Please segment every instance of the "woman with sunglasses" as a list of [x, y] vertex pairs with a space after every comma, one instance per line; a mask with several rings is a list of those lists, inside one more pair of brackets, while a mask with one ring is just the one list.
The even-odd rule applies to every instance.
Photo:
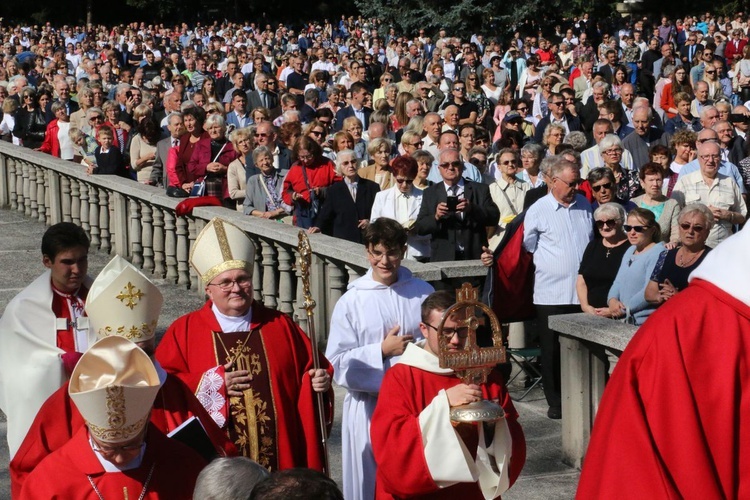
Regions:
[[711, 228], [714, 223], [714, 218], [710, 209], [700, 202], [688, 205], [680, 211], [678, 220], [679, 246], [662, 252], [658, 259], [645, 292], [645, 298], [650, 304], [660, 305], [681, 290], [687, 287], [689, 274], [699, 266], [711, 248], [705, 245]]
[[419, 164], [417, 160], [408, 156], [400, 156], [393, 160], [392, 165], [393, 174], [396, 182], [394, 186], [388, 189], [378, 192], [375, 197], [370, 219], [371, 223], [382, 217], [396, 220], [408, 231], [406, 259], [428, 262], [430, 254], [430, 235], [424, 236], [417, 235], [413, 227], [420, 210], [422, 199], [423, 191], [414, 185], [419, 173]]
[[611, 317], [616, 318], [624, 318], [628, 322], [640, 326], [656, 308], [645, 299], [645, 291], [658, 259], [664, 249], [664, 245], [661, 241], [661, 231], [653, 213], [649, 210], [636, 207], [628, 213], [627, 223], [623, 226], [631, 246], [626, 250], [614, 282], [608, 293], [608, 304]]
[[44, 140], [47, 124], [45, 116], [45, 111], [47, 103], [51, 100], [51, 93], [42, 90], [37, 93], [30, 87], [25, 87], [21, 93], [21, 106], [17, 112], [13, 131], [13, 135], [19, 138], [23, 146], [28, 148], [35, 149], [41, 146]]
[[609, 291], [617, 275], [623, 256], [630, 246], [626, 235], [623, 229], [623, 223], [625, 219], [625, 211], [621, 205], [609, 202], [599, 206], [594, 212], [594, 219], [600, 238], [594, 238], [588, 245], [584, 252], [579, 269], [576, 285], [576, 290], [583, 312], [605, 317], [612, 317], [607, 301]]

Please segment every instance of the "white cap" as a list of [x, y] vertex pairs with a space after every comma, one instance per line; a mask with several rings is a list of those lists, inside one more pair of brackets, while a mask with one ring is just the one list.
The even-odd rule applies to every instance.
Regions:
[[160, 388], [159, 376], [150, 357], [133, 343], [121, 337], [108, 337], [100, 340], [89, 349], [81, 358], [72, 373], [68, 390], [70, 396], [86, 422], [90, 432], [98, 440], [109, 443], [122, 443], [135, 438], [147, 424], [154, 400]]
[[163, 303], [163, 296], [156, 286], [130, 263], [118, 255], [113, 258], [94, 280], [87, 296], [85, 308], [89, 321], [89, 343], [93, 344], [97, 339], [110, 336], [124, 337], [133, 342], [140, 342], [153, 338]]
[[229, 270], [244, 269], [252, 276], [256, 252], [255, 246], [246, 233], [237, 226], [219, 218], [213, 218], [197, 236], [190, 253], [190, 262], [205, 285], [220, 274]]

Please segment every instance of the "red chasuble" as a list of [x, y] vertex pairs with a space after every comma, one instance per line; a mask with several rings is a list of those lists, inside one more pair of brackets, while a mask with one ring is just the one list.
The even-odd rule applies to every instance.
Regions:
[[[156, 357], [164, 369], [180, 377], [196, 394], [214, 420], [225, 428], [241, 453], [273, 470], [301, 467], [322, 470], [324, 465], [323, 454], [315, 404], [315, 396], [308, 372], [313, 366], [309, 339], [301, 329], [286, 315], [253, 302], [251, 331], [227, 334], [221, 332], [209, 301], [201, 309], [180, 318], [171, 325], [156, 350]], [[232, 360], [236, 369], [248, 369], [253, 379], [252, 388], [245, 391], [244, 396], [227, 401], [223, 366]], [[331, 389], [326, 396], [326, 421], [331, 423], [333, 393]], [[321, 354], [321, 366], [332, 373], [332, 367]]]
[[699, 499], [750, 498], [750, 308], [710, 283], [694, 278], [689, 287], [661, 306], [636, 333], [619, 360], [602, 398], [586, 456], [577, 495], [580, 499], [603, 498], [694, 498]]
[[[184, 444], [168, 438], [151, 424], [146, 435], [146, 450], [140, 467], [129, 471], [107, 473], [90, 447], [87, 428], [81, 427], [68, 443], [42, 461], [27, 478], [19, 498], [23, 500], [55, 500], [74, 499], [79, 500], [122, 499], [126, 487], [129, 499], [138, 499], [146, 485], [145, 499], [191, 500], [196, 478], [206, 463], [198, 454]], [[95, 491], [94, 484], [100, 494]]]
[[[85, 424], [83, 418], [68, 394], [68, 381], [48, 399], [38, 413], [18, 451], [10, 463], [11, 490], [13, 498], [17, 498], [28, 476], [40, 462], [53, 452], [65, 445]], [[183, 382], [176, 377], [168, 375], [164, 384], [156, 396], [150, 418], [151, 423], [164, 434], [171, 432], [189, 418], [193, 416], [199, 418], [220, 456], [234, 456], [238, 453], [225, 434], [214, 422]]]
[[[424, 455], [422, 437], [419, 422], [419, 415], [441, 391], [462, 383], [458, 377], [433, 373], [403, 364], [396, 364], [385, 375], [370, 430], [375, 459], [378, 465], [377, 476], [376, 499], [405, 498], [446, 499], [456, 500], [485, 499], [477, 483], [460, 483], [441, 490], [432, 478]], [[512, 455], [509, 472], [510, 485], [515, 482], [525, 462], [525, 441], [522, 429], [518, 421], [518, 415], [506, 390], [502, 376], [494, 370], [482, 390], [485, 399], [499, 401], [505, 412], [512, 441]], [[478, 430], [464, 427], [458, 431], [473, 457], [476, 457]]]

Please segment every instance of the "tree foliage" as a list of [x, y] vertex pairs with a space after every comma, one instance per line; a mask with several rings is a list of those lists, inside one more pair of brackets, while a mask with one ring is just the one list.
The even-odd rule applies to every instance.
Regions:
[[[483, 0], [436, 0], [429, 2], [418, 0], [355, 0], [356, 5], [365, 17], [377, 17], [383, 20], [383, 26], [394, 26], [399, 33], [414, 33], [421, 29], [432, 31], [444, 28], [451, 34], [467, 35], [471, 33], [482, 32], [499, 36], [507, 34], [507, 29], [526, 20], [537, 18], [545, 14], [553, 16], [558, 16], [563, 5], [562, 0], [525, 1]], [[492, 30], [502, 30], [504, 33], [493, 33]]]

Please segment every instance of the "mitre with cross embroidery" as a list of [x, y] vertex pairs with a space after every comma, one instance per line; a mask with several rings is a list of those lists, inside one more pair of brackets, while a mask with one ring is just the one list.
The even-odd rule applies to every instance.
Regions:
[[141, 342], [154, 337], [163, 302], [163, 296], [156, 286], [130, 263], [118, 255], [109, 262], [93, 282], [87, 297], [85, 308], [89, 321], [89, 346], [101, 338], [111, 336], [123, 337], [133, 342]]

